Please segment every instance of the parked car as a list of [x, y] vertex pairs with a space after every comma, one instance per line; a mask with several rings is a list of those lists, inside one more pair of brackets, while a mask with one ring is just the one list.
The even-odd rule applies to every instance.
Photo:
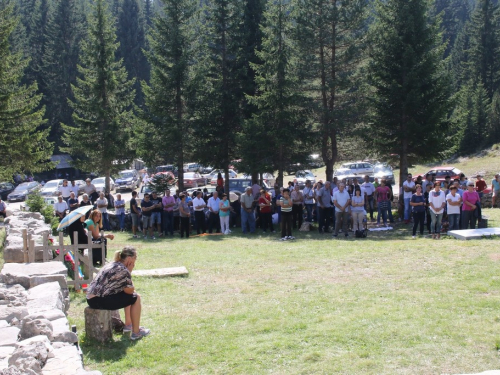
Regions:
[[199, 186], [203, 186], [206, 185], [206, 179], [200, 174], [196, 172], [185, 172], [184, 175], [183, 183], [185, 188], [195, 188]]
[[84, 186], [86, 185], [85, 181], [81, 180], [75, 180], [75, 185], [77, 185], [79, 189], [78, 190], [78, 194], [80, 195], [84, 194]]
[[[276, 182], [274, 175], [271, 173], [264, 172], [266, 173], [262, 173], [262, 179], [266, 184], [270, 186], [274, 186], [275, 180]], [[253, 178], [249, 175], [245, 174], [243, 175], [239, 175], [239, 177], [249, 179]], [[260, 178], [260, 173], [259, 175], [259, 180]]]
[[164, 165], [156, 167], [156, 173], [165, 172], [172, 172], [175, 177], [178, 177], [178, 169], [176, 166], [172, 165]]
[[416, 180], [418, 176], [422, 176], [423, 180], [427, 174], [432, 174], [436, 176], [436, 181], [441, 181], [439, 182], [445, 181], [445, 176], [450, 176], [452, 180], [461, 178], [460, 177], [460, 173], [461, 175], [462, 171], [452, 166], [440, 166], [432, 169], [425, 173], [421, 174], [417, 174], [413, 175], [413, 180]]
[[51, 180], [45, 183], [45, 185], [41, 188], [40, 193], [43, 197], [58, 196], [59, 194], [59, 187], [63, 185], [63, 179], [58, 179], [54, 180]]
[[[252, 182], [251, 178], [234, 178], [236, 179], [231, 179], [229, 182], [229, 188], [230, 192], [244, 193], [247, 186], [252, 186]], [[263, 186], [266, 190], [270, 190], [272, 188], [265, 182], [263, 182]]]
[[140, 183], [139, 173], [134, 169], [129, 170], [125, 170], [118, 173], [119, 177], [115, 181], [116, 192], [128, 189], [133, 190], [139, 187]]
[[351, 163], [346, 163], [342, 164], [340, 168], [335, 171], [334, 176], [339, 179], [346, 178], [352, 178], [360, 176], [362, 177], [366, 175], [373, 176], [374, 172], [374, 168], [372, 164], [365, 162], [353, 162]]
[[[44, 203], [51, 206], [54, 206], [55, 203], [57, 203], [57, 199], [54, 197], [44, 197]], [[20, 206], [20, 210], [23, 211], [30, 211], [30, 207], [25, 203], [22, 203]]]
[[380, 163], [375, 165], [374, 166], [374, 177], [378, 178], [379, 182], [383, 179], [384, 179], [388, 182], [386, 183], [393, 185], [395, 182], [393, 170], [391, 166], [386, 163]]
[[[147, 184], [149, 185], [145, 185], [141, 186], [141, 188], [138, 193], [138, 198], [142, 200], [143, 199], [145, 194], [147, 193], [150, 194], [152, 193], [152, 189], [151, 185]], [[139, 206], [140, 206], [140, 201], [139, 204], [138, 202]]]
[[7, 200], [7, 197], [15, 188], [14, 184], [9, 182], [3, 182], [1, 183], [0, 184], [0, 195], [2, 200]]
[[197, 172], [199, 171], [201, 167], [200, 164], [196, 163], [188, 163], [184, 165], [184, 171], [187, 172]]
[[[97, 192], [104, 192], [105, 190], [105, 177], [99, 177], [94, 179], [90, 182], [95, 186]], [[114, 181], [110, 176], [110, 191], [113, 191], [115, 187], [115, 185]]]
[[[221, 173], [223, 178], [224, 178], [225, 173], [224, 171], [220, 169], [215, 169], [217, 170], [214, 170], [210, 173], [202, 176], [206, 178], [207, 182], [211, 184], [212, 185], [216, 185], [218, 173]], [[233, 169], [229, 169], [229, 171], [230, 179], [238, 177], [238, 175]]]
[[211, 166], [200, 166], [200, 167], [198, 171], [199, 173], [204, 174], [208, 174], [212, 172], [214, 168]]
[[303, 189], [305, 186], [306, 180], [310, 180], [313, 185], [316, 181], [316, 176], [309, 170], [300, 170], [302, 171], [298, 171], [295, 175], [296, 180], [297, 178], [297, 185], [298, 183], [300, 189]]
[[28, 195], [33, 193], [37, 191], [41, 188], [41, 186], [39, 182], [34, 181], [32, 182], [25, 182], [20, 184], [7, 196], [7, 200], [10, 202], [19, 201], [24, 201], [27, 197]]

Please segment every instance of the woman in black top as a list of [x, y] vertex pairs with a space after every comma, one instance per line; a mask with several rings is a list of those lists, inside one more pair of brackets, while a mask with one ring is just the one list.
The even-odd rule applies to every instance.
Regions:
[[423, 235], [424, 227], [424, 220], [426, 212], [426, 201], [424, 196], [422, 193], [422, 185], [416, 185], [416, 192], [411, 199], [410, 204], [413, 208], [413, 214], [414, 220], [412, 237], [415, 238], [416, 236], [416, 231], [419, 224], [420, 226], [420, 235]]

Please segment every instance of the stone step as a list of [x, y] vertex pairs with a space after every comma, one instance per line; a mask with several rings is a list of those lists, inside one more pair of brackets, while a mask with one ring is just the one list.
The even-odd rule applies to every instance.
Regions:
[[485, 228], [481, 229], [474, 229], [460, 230], [448, 231], [448, 235], [455, 237], [456, 239], [465, 240], [481, 239], [485, 237], [500, 236], [500, 228]]
[[132, 273], [133, 276], [138, 277], [155, 277], [159, 278], [168, 277], [185, 277], [189, 275], [187, 268], [183, 266], [179, 267], [176, 267], [156, 269], [144, 270], [134, 270]]

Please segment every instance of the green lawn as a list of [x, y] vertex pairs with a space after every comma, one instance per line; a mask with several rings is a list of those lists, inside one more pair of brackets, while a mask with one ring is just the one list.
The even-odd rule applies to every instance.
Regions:
[[[114, 342], [103, 345], [85, 340], [83, 310], [86, 305], [84, 294], [71, 294], [70, 320], [78, 326], [86, 367], [110, 374], [407, 374], [467, 373], [499, 368], [500, 324], [499, 300], [500, 280], [498, 270], [500, 251], [498, 239], [463, 242], [448, 238], [437, 241], [426, 239], [412, 240], [407, 228], [398, 227], [393, 233], [380, 233], [363, 240], [332, 240], [330, 236], [296, 232], [297, 242], [280, 242], [277, 235], [242, 236], [239, 230], [229, 236], [215, 236], [189, 239], [133, 240], [129, 234], [119, 234], [110, 247], [111, 252], [126, 244], [135, 244], [139, 254], [137, 269], [145, 269], [185, 265], [190, 273], [189, 277], [164, 279], [138, 278], [134, 281], [145, 302], [142, 324], [152, 329], [152, 335], [138, 342], [131, 342], [127, 336], [115, 335]], [[485, 214], [490, 217], [490, 226], [500, 226], [500, 210], [485, 209]]]

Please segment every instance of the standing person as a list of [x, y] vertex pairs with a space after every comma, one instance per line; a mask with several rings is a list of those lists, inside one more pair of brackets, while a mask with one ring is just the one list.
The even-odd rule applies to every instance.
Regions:
[[97, 208], [101, 213], [102, 215], [102, 222], [104, 230], [108, 230], [108, 232], [111, 228], [110, 227], [108, 213], [107, 214], [108, 201], [105, 197], [103, 192], [100, 192], [99, 197], [100, 198], [96, 200]]
[[487, 187], [486, 180], [485, 182], [480, 174], [478, 174], [476, 178], [476, 184], [475, 182], [476, 190], [478, 193], [480, 198], [482, 198], [483, 194], [483, 192]]
[[476, 222], [477, 218], [475, 212], [480, 203], [480, 199], [478, 193], [474, 191], [474, 184], [471, 180], [467, 186], [468, 190], [463, 193], [462, 218], [462, 229], [476, 229]]
[[85, 185], [83, 189], [84, 193], [87, 194], [92, 204], [98, 199], [98, 195], [94, 184], [91, 183], [91, 179], [89, 178], [88, 177], [85, 181]]
[[174, 208], [176, 205], [176, 199], [173, 197], [171, 195], [170, 189], [166, 188], [162, 202], [163, 210], [162, 215], [163, 233], [167, 236], [169, 232], [171, 236], [173, 236], [174, 226]]
[[221, 173], [219, 172], [217, 176], [217, 186], [220, 190], [222, 193], [224, 190], [224, 180]]
[[382, 179], [379, 187], [376, 188], [375, 192], [375, 196], [377, 200], [378, 213], [377, 218], [377, 225], [381, 224], [380, 223], [380, 219], [382, 216], [383, 226], [387, 226], [388, 211], [391, 205], [390, 202], [391, 195], [390, 190], [386, 185], [386, 180]]
[[[93, 244], [101, 244], [103, 241], [105, 245], [105, 257], [107, 257], [107, 239], [114, 240], [114, 234], [108, 234], [101, 237], [102, 220], [102, 216], [101, 212], [97, 209], [90, 212], [89, 218], [85, 222], [88, 231], [90, 231], [92, 235], [92, 240]], [[101, 248], [92, 248], [93, 260], [93, 264], [94, 266], [99, 263], [103, 266], [105, 259], [102, 259], [102, 253]]]
[[241, 206], [241, 219], [242, 233], [246, 235], [247, 229], [247, 223], [249, 227], [250, 233], [255, 233], [255, 219], [253, 206], [254, 202], [254, 198], [252, 194], [252, 187], [247, 187], [244, 194], [242, 194], [240, 198]]
[[67, 203], [70, 197], [71, 189], [71, 188], [68, 184], [68, 180], [64, 179], [63, 182], [64, 183], [60, 186], [59, 187], [59, 191], [65, 202]]
[[368, 208], [370, 214], [370, 218], [372, 222], [375, 221], [374, 216], [373, 218], [374, 206], [374, 198], [375, 188], [374, 184], [370, 182], [369, 177], [370, 176], [366, 175], [364, 177], [364, 182], [361, 186], [364, 190], [365, 194], [366, 204]]
[[413, 175], [409, 174], [407, 176], [407, 180], [403, 183], [404, 199], [404, 223], [407, 224], [410, 222], [410, 215], [411, 213], [410, 202], [414, 192], [415, 192], [415, 184], [412, 180], [412, 176]]
[[141, 213], [140, 209], [138, 207], [137, 201], [136, 199], [137, 195], [137, 191], [132, 191], [132, 198], [130, 202], [130, 208], [132, 223], [132, 228], [133, 238], [137, 238], [137, 232], [139, 220]]
[[291, 196], [293, 204], [292, 213], [292, 225], [293, 229], [297, 229], [297, 222], [299, 229], [302, 225], [303, 219], [303, 207], [304, 199], [303, 194], [300, 190], [298, 184], [296, 184], [293, 191], [291, 192]]
[[141, 202], [142, 221], [143, 229], [143, 233], [144, 239], [147, 239], [147, 230], [149, 229], [150, 238], [154, 240], [155, 238], [153, 235], [153, 227], [151, 223], [151, 218], [154, 207], [154, 206], [150, 199], [150, 195], [146, 193], [144, 196], [144, 198]]
[[380, 185], [379, 181], [377, 177], [375, 177], [374, 180], [373, 184], [375, 188], [375, 189], [379, 187]]
[[358, 231], [363, 231], [363, 221], [365, 214], [365, 197], [362, 196], [361, 188], [357, 187], [354, 191], [354, 194], [351, 199], [351, 209], [353, 224], [352, 228], [354, 233]]
[[460, 207], [462, 203], [462, 200], [460, 196], [457, 192], [457, 188], [454, 184], [450, 188], [450, 192], [446, 195], [447, 207], [447, 212], [449, 224], [449, 231], [456, 230], [460, 229]]
[[68, 210], [68, 206], [66, 202], [64, 201], [62, 195], [58, 196], [58, 200], [54, 205], [55, 216], [58, 217], [60, 223], [62, 220], [66, 215], [66, 210]]
[[337, 237], [338, 235], [341, 224], [342, 224], [342, 230], [346, 238], [348, 237], [348, 233], [347, 229], [349, 220], [349, 213], [348, 208], [351, 202], [350, 196], [343, 183], [338, 184], [338, 190], [333, 195], [333, 202], [335, 209], [335, 232], [332, 237]]
[[180, 229], [180, 214], [179, 210], [180, 198], [180, 191], [178, 188], [173, 196], [175, 203], [173, 207], [173, 230], [175, 231], [179, 231]]
[[260, 208], [260, 212], [262, 223], [262, 229], [265, 234], [269, 227], [270, 232], [274, 232], [273, 224], [272, 221], [271, 200], [269, 196], [264, 189], [262, 189], [258, 202]]
[[293, 204], [292, 200], [290, 196], [290, 189], [283, 189], [283, 195], [280, 199], [279, 206], [280, 204], [281, 210], [282, 222], [281, 241], [292, 240], [296, 238], [292, 236], [292, 212]]
[[423, 193], [426, 205], [426, 215], [424, 221], [425, 225], [427, 226], [428, 232], [430, 235], [431, 233], [431, 213], [430, 209], [429, 200], [430, 193], [433, 187], [433, 183], [428, 183], [426, 186], [426, 191]]
[[228, 199], [228, 195], [224, 193], [222, 195], [222, 199], [219, 204], [219, 213], [221, 232], [227, 236], [230, 232], [229, 226], [230, 210], [231, 208], [230, 203]]
[[306, 180], [305, 187], [302, 193], [304, 198], [304, 202], [306, 209], [307, 215], [306, 220], [307, 222], [311, 223], [313, 219], [314, 197], [314, 190], [312, 187], [311, 181], [310, 180]]
[[162, 203], [162, 199], [158, 196], [156, 192], [152, 192], [152, 196], [150, 196], [150, 200], [153, 205], [153, 207], [151, 215], [151, 225], [153, 233], [154, 235], [155, 223], [156, 225], [157, 233], [160, 238], [163, 234], [161, 226], [161, 218], [163, 210]]
[[462, 173], [459, 176], [459, 182], [463, 189], [465, 190], [467, 189], [468, 181], [467, 177]]
[[79, 194], [79, 187], [80, 186], [76, 185], [75, 180], [72, 180], [71, 183], [70, 188], [72, 192], [74, 192], [76, 198], [78, 198]]
[[74, 192], [73, 191], [70, 193], [70, 197], [68, 200], [68, 205], [70, 212], [76, 209], [80, 206], [78, 200], [75, 196]]
[[203, 199], [201, 191], [196, 192], [196, 197], [192, 201], [194, 212], [197, 234], [205, 234], [206, 230], [205, 223], [205, 215], [204, 210], [206, 206], [205, 200]]
[[122, 200], [121, 194], [118, 193], [116, 196], [115, 205], [115, 214], [118, 218], [119, 219], [120, 231], [124, 233], [125, 227], [125, 200]]
[[208, 198], [207, 206], [209, 210], [209, 217], [208, 232], [211, 234], [213, 231], [214, 226], [217, 234], [221, 232], [219, 211], [220, 209], [220, 200], [217, 192], [214, 192], [212, 197]]
[[137, 340], [148, 335], [150, 330], [140, 326], [141, 310], [141, 297], [136, 292], [132, 282], [131, 273], [134, 268], [137, 257], [136, 250], [132, 247], [127, 246], [120, 251], [115, 252], [114, 262], [109, 263], [102, 268], [87, 290], [87, 302], [90, 307], [94, 309], [109, 310], [116, 310], [124, 308], [125, 316], [125, 326], [123, 332], [131, 332], [130, 340]]
[[315, 196], [318, 206], [318, 211], [319, 233], [329, 233], [329, 220], [331, 208], [332, 206], [331, 201], [330, 186], [330, 182], [326, 181], [324, 187], [319, 181], [318, 184], [319, 189], [315, 191], [317, 192]]
[[411, 199], [410, 204], [413, 208], [413, 225], [412, 238], [416, 238], [417, 227], [420, 226], [420, 234], [422, 237], [424, 230], [424, 223], [426, 212], [426, 205], [425, 198], [422, 192], [422, 185], [416, 185], [416, 191], [413, 195]]
[[1, 217], [6, 218], [6, 212], [7, 206], [5, 202], [1, 199], [1, 195], [0, 197], [0, 216], [3, 216]]
[[186, 201], [186, 196], [183, 192], [179, 195], [180, 201], [179, 205], [180, 223], [180, 237], [184, 239], [184, 234], [186, 234], [186, 238], [189, 238], [190, 230], [190, 209], [188, 204]]
[[432, 176], [432, 174], [431, 173], [427, 173], [425, 176], [425, 180], [422, 183], [422, 190], [424, 194], [427, 190], [427, 185], [430, 185], [432, 190], [433, 185]]
[[491, 186], [492, 194], [492, 204], [491, 208], [493, 208], [495, 207], [495, 203], [497, 198], [500, 194], [500, 174], [495, 174], [494, 179], [493, 177]]
[[440, 188], [441, 184], [438, 182], [434, 182], [434, 190], [430, 192], [429, 196], [429, 200], [431, 221], [431, 231], [433, 239], [440, 239], [441, 228], [441, 224], [445, 206], [446, 206], [446, 198], [444, 192], [442, 192]]

